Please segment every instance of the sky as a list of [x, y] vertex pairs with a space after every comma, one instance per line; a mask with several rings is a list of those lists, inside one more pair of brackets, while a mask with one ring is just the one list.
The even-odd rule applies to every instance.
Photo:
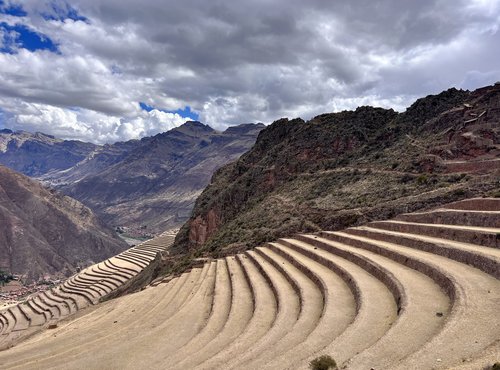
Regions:
[[451, 87], [473, 89], [500, 81], [500, 0], [337, 0], [227, 0], [140, 1], [124, 0], [0, 0], [0, 127], [44, 132], [58, 137], [102, 143], [141, 138], [168, 130], [194, 118], [221, 130], [232, 125], [251, 122], [270, 123], [282, 117], [309, 119], [318, 114], [356, 108], [361, 105], [379, 106], [402, 111], [419, 97], [438, 93]]

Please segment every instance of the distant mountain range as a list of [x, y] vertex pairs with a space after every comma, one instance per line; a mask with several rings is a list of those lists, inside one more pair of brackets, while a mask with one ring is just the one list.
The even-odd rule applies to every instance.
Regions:
[[0, 269], [15, 274], [21, 275], [29, 281], [37, 280], [47, 275], [64, 277], [74, 274], [78, 267], [85, 266], [100, 261], [127, 249], [127, 244], [119, 238], [115, 232], [102, 224], [91, 210], [79, 202], [58, 192], [46, 189], [38, 182], [0, 165]]
[[245, 124], [231, 127], [221, 133], [199, 122], [192, 121], [170, 131], [151, 137], [112, 144], [98, 145], [71, 140], [62, 140], [40, 133], [33, 134], [22, 131], [0, 130], [0, 163], [25, 174], [34, 177], [76, 199], [93, 209], [109, 225], [128, 227], [131, 233], [145, 235], [161, 232], [167, 228], [179, 226], [188, 218], [196, 198], [208, 183], [215, 170], [238, 157], [252, 147], [264, 124]]

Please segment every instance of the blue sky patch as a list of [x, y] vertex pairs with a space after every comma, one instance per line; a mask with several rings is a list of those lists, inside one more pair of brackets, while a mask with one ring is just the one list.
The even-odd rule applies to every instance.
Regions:
[[[70, 19], [76, 21], [83, 21], [89, 23], [89, 19], [80, 14], [77, 9], [74, 8], [66, 2], [62, 6], [60, 3], [52, 2], [50, 5], [51, 11], [46, 13], [39, 14], [46, 20], [52, 20], [63, 21], [66, 19]], [[5, 5], [5, 1], [0, 0], [0, 14], [4, 14], [19, 17], [24, 17], [28, 15], [28, 14], [24, 9], [21, 4]]]
[[52, 12], [48, 13], [41, 13], [42, 17], [46, 20], [50, 20], [63, 21], [66, 19], [70, 19], [76, 21], [81, 21], [89, 23], [89, 20], [78, 12], [78, 10], [74, 8], [67, 3], [65, 3], [65, 6], [59, 6], [56, 2], [51, 3]]
[[0, 22], [0, 29], [5, 34], [9, 35], [11, 37], [4, 38], [2, 47], [0, 47], [0, 52], [7, 53], [15, 53], [17, 48], [23, 48], [31, 51], [42, 50], [48, 50], [57, 53], [58, 51], [57, 45], [49, 38], [32, 30], [25, 25], [17, 24], [13, 26], [4, 22]]
[[189, 106], [187, 106], [183, 109], [178, 109], [174, 111], [167, 111], [171, 113], [176, 113], [185, 118], [188, 118], [192, 120], [198, 120], [199, 118], [199, 114], [195, 112], [191, 111], [191, 107]]
[[[183, 118], [187, 118], [191, 120], [198, 120], [199, 118], [199, 114], [193, 111], [192, 111], [190, 106], [187, 106], [183, 109], [180, 108], [176, 110], [167, 110], [159, 109], [157, 110], [163, 111], [162, 112], [178, 114]], [[158, 109], [156, 108], [151, 106], [143, 102], [139, 103], [141, 109], [142, 109], [148, 112], [152, 111], [153, 109]]]
[[146, 111], [149, 112], [153, 110], [154, 108], [155, 110], [155, 108], [146, 104], [147, 103], [140, 102], [139, 104], [141, 109]]
[[19, 4], [7, 6], [6, 7], [4, 1], [0, 0], [0, 14], [4, 14], [18, 17], [22, 17], [27, 16], [27, 14], [24, 10], [22, 6], [22, 5]]

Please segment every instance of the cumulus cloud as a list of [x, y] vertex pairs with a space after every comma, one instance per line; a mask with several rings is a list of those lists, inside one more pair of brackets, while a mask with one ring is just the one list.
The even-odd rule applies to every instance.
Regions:
[[85, 140], [97, 143], [113, 142], [140, 138], [153, 135], [159, 132], [167, 131], [184, 123], [186, 119], [175, 113], [167, 113], [154, 109], [148, 112], [142, 111], [133, 117], [125, 118], [119, 118], [91, 110], [78, 108], [70, 109], [51, 106], [46, 104], [28, 103], [19, 100], [7, 102], [0, 99], [0, 105], [7, 108], [3, 113], [3, 119], [7, 126], [22, 130], [49, 133], [61, 138]]
[[[271, 122], [278, 118], [300, 116], [307, 119], [316, 114], [370, 104], [402, 110], [418, 97], [454, 86], [471, 89], [500, 80], [498, 64], [500, 36], [500, 3], [495, 0], [464, 0], [451, 2], [434, 0], [352, 0], [348, 1], [300, 0], [269, 0], [219, 2], [197, 0], [171, 1], [100, 0], [7, 0], [0, 3], [0, 23], [8, 24], [10, 28], [0, 28], [0, 50], [8, 45], [11, 50], [0, 53], [0, 109], [4, 126], [42, 131], [61, 136], [101, 142], [130, 139], [153, 134], [181, 124], [187, 119], [176, 113], [165, 113], [189, 106], [205, 122], [218, 129], [244, 122]], [[13, 32], [18, 24], [52, 41], [58, 50], [27, 49]], [[14, 15], [7, 10], [12, 6], [23, 9], [25, 16]], [[155, 109], [148, 112], [140, 109], [140, 101]]]

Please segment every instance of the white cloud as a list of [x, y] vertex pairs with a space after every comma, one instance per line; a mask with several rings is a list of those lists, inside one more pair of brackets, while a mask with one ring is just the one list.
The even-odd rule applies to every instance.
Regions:
[[14, 31], [9, 31], [4, 29], [0, 29], [0, 49], [2, 49], [6, 48], [14, 43], [17, 36], [17, 33]]
[[[5, 126], [43, 131], [55, 135], [99, 142], [121, 140], [155, 134], [180, 124], [185, 120], [178, 115], [157, 110], [174, 110], [188, 106], [200, 114], [201, 120], [217, 128], [244, 122], [269, 122], [284, 116], [308, 118], [320, 113], [366, 105], [384, 106], [402, 110], [416, 98], [455, 86], [473, 89], [500, 79], [497, 61], [500, 56], [499, 44], [500, 2], [493, 0], [456, 1], [452, 2], [429, 0], [386, 0], [382, 1], [354, 0], [338, 2], [287, 0], [217, 3], [199, 0], [138, 2], [130, 0], [76, 0], [69, 2], [62, 0], [8, 0], [5, 4], [21, 4], [29, 16], [20, 18], [0, 14], [0, 20], [12, 25], [20, 22], [57, 43], [59, 52], [19, 50], [16, 54], [0, 54], [0, 108]], [[87, 20], [63, 19], [71, 7]], [[0, 46], [13, 36], [0, 29]], [[159, 109], [148, 112], [139, 109], [139, 101]], [[49, 21], [41, 15], [52, 15]]]
[[113, 142], [140, 138], [146, 136], [151, 136], [179, 126], [186, 120], [178, 114], [161, 112], [155, 109], [149, 112], [142, 111], [138, 115], [131, 118], [120, 118], [85, 109], [67, 109], [44, 104], [22, 102], [18, 100], [8, 102], [0, 99], [0, 104], [10, 110], [15, 106], [16, 114], [8, 114], [5, 118], [7, 126], [17, 130], [24, 130], [32, 132], [39, 131], [52, 134], [63, 139], [83, 139], [97, 143]]

